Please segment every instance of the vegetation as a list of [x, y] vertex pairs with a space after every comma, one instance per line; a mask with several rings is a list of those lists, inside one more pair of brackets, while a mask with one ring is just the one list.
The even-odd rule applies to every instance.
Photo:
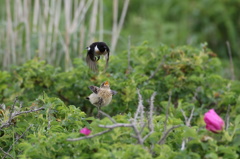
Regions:
[[[31, 60], [21, 66], [16, 67], [10, 72], [2, 71], [0, 84], [1, 100], [1, 141], [0, 145], [2, 153], [0, 157], [9, 156], [23, 158], [36, 158], [40, 156], [44, 158], [100, 158], [147, 158], [216, 158], [220, 157], [227, 158], [238, 158], [240, 153], [238, 147], [240, 120], [239, 114], [240, 92], [237, 86], [239, 82], [224, 79], [217, 73], [220, 67], [220, 60], [203, 44], [199, 47], [182, 46], [173, 48], [163, 45], [153, 48], [146, 42], [141, 45], [132, 47], [118, 55], [111, 55], [110, 64], [107, 72], [94, 73], [87, 69], [86, 63], [80, 59], [75, 59], [74, 68], [68, 71], [64, 71], [47, 64], [43, 61], [36, 59]], [[102, 120], [96, 119], [96, 108], [83, 98], [91, 93], [87, 86], [92, 85], [98, 85], [106, 80], [110, 82], [111, 88], [118, 91], [111, 104], [103, 109]], [[215, 134], [205, 129], [205, 124], [203, 118], [204, 113], [213, 108], [225, 121], [225, 131]], [[78, 131], [86, 126], [91, 132], [88, 140]], [[105, 63], [102, 59], [99, 64], [102, 71]], [[104, 133], [95, 137], [91, 136], [99, 133]], [[152, 115], [148, 115], [152, 110]], [[149, 122], [149, 117], [153, 118]]]
[[[108, 158], [156, 158], [160, 159], [173, 158], [237, 159], [240, 155], [239, 145], [240, 141], [240, 110], [239, 67], [237, 63], [239, 56], [239, 4], [238, 0], [212, 1], [198, 1], [194, 0], [180, 1], [174, 0], [162, 1], [150, 0], [146, 1], [132, 0], [123, 0], [103, 1], [93, 0], [39, 1], [23, 0], [9, 1], [1, 1], [0, 10], [0, 64], [1, 69], [0, 74], [0, 158]], [[99, 72], [94, 72], [89, 69], [85, 61], [85, 47], [94, 41], [104, 41], [109, 45], [111, 52], [108, 70], [104, 71], [105, 62], [102, 58], [98, 62]], [[109, 81], [111, 89], [118, 91], [109, 106], [103, 107], [100, 112], [102, 117], [96, 118], [97, 110], [86, 98], [91, 92], [87, 86], [94, 85], [98, 86], [104, 81]]]
[[173, 0], [163, 1], [149, 0], [147, 1], [131, 0], [118, 1], [120, 0], [106, 1], [91, 0], [47, 1], [27, 1], [17, 0], [15, 4], [13, 1], [2, 1], [0, 8], [0, 36], [5, 38], [0, 38], [0, 67], [4, 69], [10, 69], [11, 64], [22, 64], [28, 60], [37, 57], [54, 66], [60, 66], [66, 70], [72, 67], [73, 59], [77, 57], [85, 58], [84, 48], [94, 41], [105, 41], [111, 48], [111, 54], [118, 54], [127, 49], [128, 41], [130, 35], [132, 44], [140, 44], [146, 40], [153, 45], [151, 47], [157, 47], [162, 43], [172, 46], [186, 45], [191, 45], [197, 47], [200, 43], [207, 42], [209, 47], [220, 57], [223, 62], [222, 72], [221, 73], [224, 77], [231, 78], [228, 54], [226, 42], [229, 42], [234, 64], [236, 78], [239, 79], [240, 70], [238, 66], [240, 33], [239, 30], [239, 19], [238, 12], [240, 4], [238, 0], [229, 1], [231, 0], [220, 1], [216, 0], [210, 1], [205, 1], [189, 0], [183, 1]]

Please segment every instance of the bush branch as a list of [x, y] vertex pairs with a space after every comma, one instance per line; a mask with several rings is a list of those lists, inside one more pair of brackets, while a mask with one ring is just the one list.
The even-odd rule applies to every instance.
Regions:
[[176, 128], [183, 126], [181, 125], [177, 125], [173, 126], [165, 131], [164, 132], [161, 138], [158, 142], [159, 145], [161, 145], [165, 143], [165, 140], [170, 132]]
[[167, 124], [169, 112], [167, 111], [169, 111], [170, 103], [171, 103], [172, 91], [170, 91], [170, 94], [168, 99], [168, 103], [166, 109], [166, 115], [164, 123], [164, 131], [166, 131]]
[[[188, 118], [185, 113], [184, 110], [180, 109], [185, 119], [185, 125], [189, 127], [191, 126], [191, 121], [193, 116], [194, 110], [196, 108], [193, 107], [191, 111], [190, 117]], [[186, 143], [188, 142], [188, 138], [184, 139], [183, 140], [181, 146], [181, 150], [184, 150], [185, 148]]]
[[117, 123], [113, 125], [97, 125], [102, 128], [106, 128], [111, 129], [119, 127], [133, 127], [133, 124]]
[[10, 158], [14, 159], [14, 157], [12, 157], [9, 153], [5, 152], [0, 146], [0, 150], [4, 153], [5, 156], [9, 156]]
[[32, 126], [32, 123], [22, 134], [20, 137], [18, 137], [10, 147], [6, 153], [8, 153], [3, 156], [2, 159], [4, 159], [7, 155], [8, 154], [9, 154], [9, 153], [12, 149], [15, 144], [22, 138], [23, 138], [23, 137], [26, 133]]
[[232, 58], [232, 54], [230, 44], [227, 40], [226, 43], [228, 51], [230, 63], [231, 75], [231, 80], [235, 80], [234, 66]]
[[85, 139], [92, 138], [98, 136], [99, 136], [108, 132], [112, 131], [114, 129], [109, 129], [104, 131], [103, 131], [93, 135], [81, 137], [79, 138], [67, 139], [67, 141], [79, 141]]
[[117, 123], [111, 116], [100, 110], [99, 109], [99, 113], [100, 113], [105, 116], [109, 118], [112, 122], [116, 124]]
[[[34, 112], [38, 111], [43, 110], [46, 108], [42, 107], [36, 109], [32, 109], [27, 111], [23, 111], [15, 112], [15, 107], [16, 103], [18, 100], [18, 98], [15, 98], [14, 102], [10, 109], [9, 115], [9, 119], [5, 122], [1, 123], [0, 130], [3, 128], [11, 126], [13, 124], [12, 121], [14, 118], [20, 115]], [[20, 110], [23, 106], [22, 105], [22, 102], [20, 102]]]

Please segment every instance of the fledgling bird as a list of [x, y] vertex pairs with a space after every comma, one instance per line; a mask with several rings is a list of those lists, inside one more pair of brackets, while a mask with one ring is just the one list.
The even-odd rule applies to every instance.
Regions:
[[98, 117], [99, 115], [99, 111], [101, 107], [109, 105], [112, 99], [112, 96], [116, 94], [117, 94], [117, 92], [113, 90], [110, 89], [110, 85], [108, 81], [104, 82], [100, 85], [100, 88], [96, 86], [89, 86], [89, 88], [93, 93], [89, 95], [86, 99], [88, 99], [91, 103], [92, 104], [98, 108]]
[[106, 65], [105, 69], [107, 68], [109, 59], [110, 50], [106, 43], [102, 42], [95, 42], [90, 45], [90, 46], [86, 48], [88, 50], [87, 54], [86, 61], [88, 65], [92, 70], [96, 72], [98, 70], [97, 67], [97, 62], [100, 58], [101, 55], [104, 55], [106, 59]]

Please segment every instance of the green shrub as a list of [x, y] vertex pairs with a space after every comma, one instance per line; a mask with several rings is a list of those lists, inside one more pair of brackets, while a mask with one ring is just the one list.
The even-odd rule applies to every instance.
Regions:
[[[13, 146], [9, 153], [12, 157], [19, 158], [63, 158], [190, 158], [238, 158], [240, 153], [238, 149], [239, 143], [240, 127], [239, 108], [240, 98], [239, 81], [232, 81], [222, 78], [218, 73], [221, 63], [204, 44], [199, 47], [183, 46], [174, 48], [163, 45], [153, 48], [146, 42], [139, 46], [135, 46], [130, 49], [130, 59], [128, 59], [128, 51], [123, 52], [117, 56], [113, 55], [110, 58], [110, 64], [107, 72], [103, 72], [104, 60], [99, 61], [100, 73], [94, 73], [90, 71], [84, 61], [80, 59], [75, 59], [74, 67], [70, 70], [65, 72], [61, 70], [36, 59], [29, 61], [23, 65], [15, 68], [9, 72], [0, 72], [1, 103], [0, 116], [1, 125], [6, 122], [12, 112], [12, 105], [15, 105], [13, 114], [17, 110], [26, 111], [42, 108], [41, 110], [22, 114], [15, 117], [10, 121], [12, 125], [0, 128], [0, 146], [5, 153]], [[92, 135], [106, 130], [98, 125], [112, 125], [110, 118], [95, 119], [96, 109], [84, 98], [91, 93], [87, 86], [98, 85], [107, 80], [110, 82], [111, 88], [118, 92], [109, 106], [101, 108], [107, 113], [118, 123], [131, 123], [139, 104], [136, 90], [139, 89], [143, 97], [144, 110], [146, 117], [143, 121], [147, 125], [149, 118], [148, 111], [150, 107], [149, 100], [154, 92], [158, 93], [154, 100], [154, 111], [153, 120], [154, 130], [151, 134], [148, 127], [143, 127], [140, 133], [144, 136], [150, 134], [142, 144], [134, 137], [134, 129], [130, 127], [118, 127], [102, 135], [78, 141], [66, 141], [69, 139], [83, 137], [78, 131], [85, 127], [90, 128]], [[207, 131], [204, 127], [203, 115], [210, 108], [214, 108], [223, 119], [230, 118], [224, 125], [229, 129], [217, 135]], [[166, 129], [177, 125], [182, 126], [170, 131], [163, 142], [158, 144]], [[193, 108], [191, 126], [187, 125], [183, 113], [184, 111], [186, 118], [190, 116]], [[16, 96], [21, 102], [13, 101]], [[186, 139], [185, 148], [182, 144]], [[5, 154], [0, 154], [2, 158]], [[130, 66], [127, 65], [130, 60]], [[19, 141], [15, 142], [20, 137]]]

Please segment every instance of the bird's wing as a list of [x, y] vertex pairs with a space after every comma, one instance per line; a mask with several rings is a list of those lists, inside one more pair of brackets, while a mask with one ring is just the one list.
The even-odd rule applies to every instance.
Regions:
[[98, 97], [98, 101], [95, 103], [94, 104], [100, 107], [103, 105], [103, 99], [100, 97]]
[[96, 62], [94, 58], [94, 54], [92, 53], [90, 53], [88, 52], [86, 59], [87, 64], [89, 67], [91, 69], [96, 72], [97, 72], [98, 69], [97, 66]]
[[111, 90], [112, 95], [116, 95], [117, 93], [117, 91], [113, 90]]
[[100, 89], [96, 86], [89, 86], [89, 88], [93, 93], [97, 94], [99, 90]]

